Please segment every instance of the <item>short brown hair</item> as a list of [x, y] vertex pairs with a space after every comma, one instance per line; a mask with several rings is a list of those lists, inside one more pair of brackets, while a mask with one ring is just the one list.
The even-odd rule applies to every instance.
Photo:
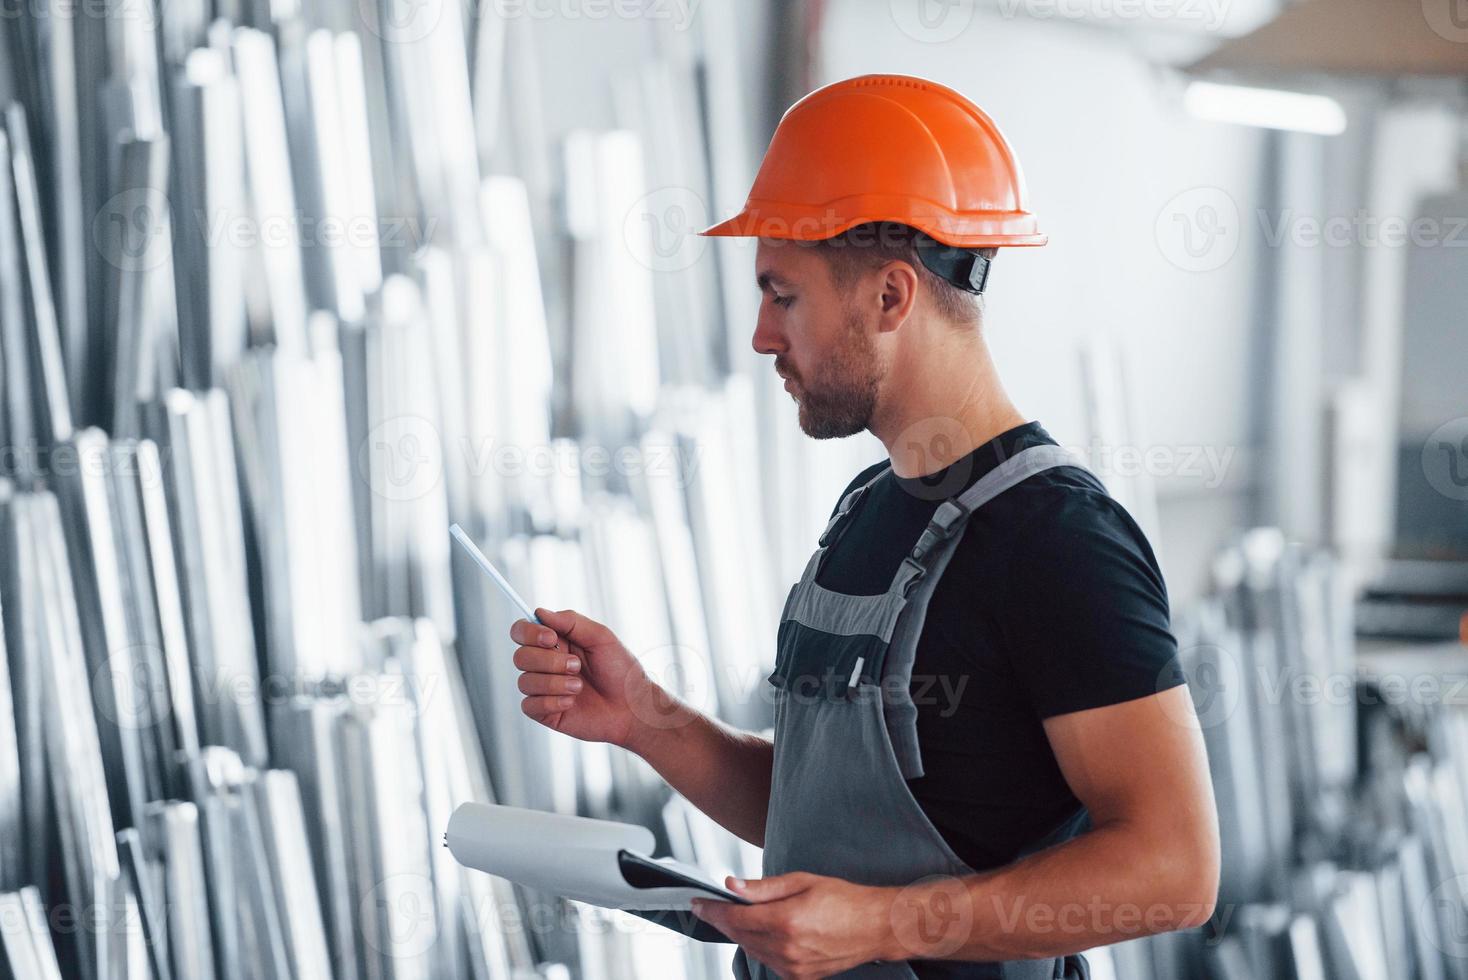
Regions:
[[[860, 274], [894, 260], [906, 261], [912, 266], [941, 316], [956, 324], [978, 324], [982, 322], [983, 296], [960, 289], [931, 271], [920, 259], [916, 242], [921, 232], [909, 226], [892, 222], [873, 222], [858, 225], [837, 236], [814, 243], [826, 258], [835, 281], [843, 287], [852, 283]], [[993, 248], [976, 250], [991, 259], [997, 250]]]

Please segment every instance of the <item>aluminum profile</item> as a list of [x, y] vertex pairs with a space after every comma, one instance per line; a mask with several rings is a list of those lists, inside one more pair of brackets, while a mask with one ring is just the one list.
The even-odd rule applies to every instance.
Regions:
[[165, 481], [190, 647], [194, 657], [195, 704], [203, 743], [233, 748], [248, 764], [264, 763], [267, 753], [251, 611], [245, 573], [244, 545], [232, 440], [223, 392], [198, 393], [175, 389], [165, 394], [151, 434], [170, 459]]
[[263, 866], [274, 889], [273, 897], [291, 977], [297, 980], [331, 980], [333, 974], [323, 924], [298, 785], [294, 774], [285, 770], [268, 770], [245, 784], [246, 804], [254, 809], [257, 816], [267, 859]]
[[105, 258], [107, 278], [103, 291], [103, 319], [114, 339], [96, 355], [96, 383], [111, 398], [103, 416], [100, 408], [94, 415], [111, 420], [107, 430], [115, 437], [135, 436], [142, 430], [138, 406], [151, 395], [159, 324], [154, 317], [157, 273], [167, 258], [168, 232], [166, 221], [168, 146], [166, 137], [151, 139], [122, 139], [116, 147], [116, 172], [104, 218], [93, 233], [103, 237], [97, 246]]
[[312, 247], [305, 251], [304, 262], [309, 297], [315, 308], [327, 310], [346, 321], [358, 322], [365, 310], [359, 250], [352, 242], [376, 238], [376, 216], [353, 213], [352, 184], [342, 176], [360, 163], [347, 159], [342, 120], [342, 102], [338, 94], [337, 65], [333, 35], [327, 30], [315, 30], [293, 40], [280, 52], [287, 122], [289, 127], [300, 205]]
[[[16, 889], [29, 877], [23, 847], [25, 839], [25, 813], [22, 789], [21, 743], [16, 723], [13, 688], [7, 645], [0, 642], [0, 890]], [[0, 606], [0, 614], [7, 618], [20, 612], [7, 606]]]
[[0, 537], [4, 560], [0, 562], [0, 606], [3, 616], [16, 728], [20, 776], [19, 794], [23, 835], [9, 839], [15, 843], [0, 846], [19, 848], [20, 839], [26, 840], [24, 878], [35, 881], [45, 878], [51, 856], [48, 840], [53, 816], [44, 738], [46, 710], [46, 607], [37, 600], [36, 570], [40, 567], [29, 496], [15, 495], [8, 485], [0, 496]]
[[[116, 910], [112, 902], [120, 881], [120, 869], [98, 728], [91, 703], [90, 686], [73, 583], [64, 542], [60, 509], [54, 496], [42, 492], [25, 500], [35, 544], [35, 568], [31, 570], [35, 601], [45, 609], [45, 747], [58, 820], [67, 892], [72, 900], [91, 908]], [[114, 980], [125, 968], [125, 950], [115, 921], [108, 914], [94, 933], [82, 929], [74, 935], [84, 980]]]
[[137, 903], [138, 918], [146, 959], [145, 972], [157, 980], [172, 980], [173, 974], [165, 921], [169, 911], [166, 899], [155, 883], [153, 865], [145, 858], [140, 831], [134, 828], [127, 828], [117, 833], [117, 842], [125, 886]]
[[[231, 223], [248, 217], [244, 198], [243, 147], [238, 85], [229, 70], [226, 53], [201, 47], [190, 52], [174, 87], [176, 160], [174, 246], [180, 316], [180, 350], [184, 384], [196, 390], [216, 384], [244, 348], [247, 340], [247, 321], [243, 274], [244, 256]], [[210, 241], [210, 234], [223, 231], [220, 241]]]
[[325, 934], [334, 971], [339, 978], [359, 976], [355, 933], [358, 908], [353, 894], [346, 821], [345, 779], [337, 736], [338, 721], [348, 705], [346, 697], [300, 695], [273, 709], [271, 720], [277, 761], [294, 772], [298, 781], [315, 878], [321, 902]]
[[[304, 355], [307, 350], [307, 307], [298, 216], [275, 45], [270, 33], [242, 26], [233, 32], [231, 51], [239, 82], [243, 123], [251, 136], [246, 147], [246, 165], [251, 211], [259, 228], [271, 232], [260, 236], [258, 247], [265, 298], [264, 307], [252, 320], [251, 334], [256, 343], [272, 343], [281, 351]], [[277, 234], [287, 228], [290, 234]]]
[[250, 351], [231, 376], [235, 421], [253, 526], [271, 531], [255, 535], [262, 565], [268, 662], [272, 672], [289, 683], [344, 676], [361, 669], [355, 632], [361, 619], [352, 500], [349, 483], [341, 361], [335, 350], [323, 350], [308, 358], [272, 350]]
[[348, 834], [353, 843], [353, 889], [361, 915], [359, 923], [359, 965], [364, 977], [386, 980], [415, 980], [432, 976], [429, 952], [437, 940], [435, 899], [429, 853], [429, 835], [423, 807], [423, 780], [415, 743], [411, 707], [401, 701], [356, 708], [342, 717], [340, 732], [349, 803]]
[[45, 405], [35, 405], [30, 369], [30, 334], [24, 298], [24, 271], [21, 234], [15, 206], [12, 158], [8, 134], [0, 129], [0, 355], [0, 370], [3, 374], [3, 414], [0, 418], [0, 429], [9, 444], [18, 450], [15, 477], [28, 485], [38, 462], [33, 456], [37, 447], [36, 412], [45, 410]]
[[167, 915], [165, 920], [170, 961], [178, 978], [210, 980], [215, 976], [214, 957], [198, 808], [193, 802], [169, 801], [148, 806], [142, 833], [145, 855], [149, 865], [162, 867], [162, 889]]
[[153, 600], [152, 611], [156, 616], [157, 643], [166, 679], [166, 700], [163, 706], [170, 724], [172, 748], [179, 756], [165, 758], [176, 777], [173, 783], [173, 795], [182, 797], [184, 769], [200, 753], [200, 738], [194, 699], [193, 667], [190, 651], [164, 484], [164, 466], [155, 443], [146, 439], [137, 441], [126, 451], [133, 465], [120, 468], [118, 476], [136, 496], [138, 507], [138, 537], [132, 545], [139, 589], [150, 587]]
[[35, 168], [24, 109], [18, 104], [11, 104], [4, 113], [9, 144], [10, 182], [15, 198], [15, 211], [19, 230], [28, 322], [38, 383], [36, 427], [47, 442], [59, 442], [71, 437], [73, 418], [69, 399], [65, 361], [53, 297]]
[[113, 463], [106, 434], [91, 427], [77, 433], [68, 445], [78, 464], [62, 477], [59, 496], [65, 507], [68, 540], [87, 664], [87, 673], [105, 762], [114, 821], [118, 827], [139, 826], [145, 804], [162, 796], [162, 769], [152, 745], [143, 736], [149, 707], [136, 698], [139, 691], [152, 691], [138, 661], [144, 642], [126, 590], [131, 580], [122, 564], [109, 476]]

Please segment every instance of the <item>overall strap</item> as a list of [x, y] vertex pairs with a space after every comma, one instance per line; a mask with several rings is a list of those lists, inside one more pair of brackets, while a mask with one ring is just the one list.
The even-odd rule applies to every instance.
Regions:
[[932, 554], [965, 524], [969, 516], [981, 506], [1017, 484], [1042, 471], [1063, 466], [1084, 466], [1070, 453], [1061, 447], [1047, 444], [1032, 447], [1022, 450], [986, 474], [963, 492], [939, 505], [919, 539], [896, 573], [890, 590], [909, 596], [913, 587], [926, 574]]
[[[905, 600], [893, 632], [883, 672], [884, 720], [899, 768], [906, 781], [923, 776], [924, 770], [917, 737], [917, 708], [911, 698], [910, 687], [918, 643], [923, 630], [928, 603], [954, 552], [970, 515], [985, 503], [1029, 477], [1054, 467], [1083, 465], [1058, 446], [1044, 445], [1023, 450], [991, 471], [964, 492], [940, 505], [915, 547], [900, 567], [891, 589]], [[901, 678], [901, 683], [886, 684], [888, 678]]]
[[848, 492], [842, 499], [819, 538], [818, 545], [823, 549], [833, 545], [844, 531], [848, 516], [864, 493], [878, 480], [890, 472], [890, 461], [881, 467], [876, 474], [864, 483]]

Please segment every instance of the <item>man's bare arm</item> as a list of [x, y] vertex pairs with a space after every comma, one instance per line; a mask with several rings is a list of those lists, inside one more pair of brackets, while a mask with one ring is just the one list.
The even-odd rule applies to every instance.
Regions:
[[[1204, 746], [1187, 687], [1179, 686], [1150, 697], [1047, 719], [1045, 729], [1066, 780], [1092, 816], [1092, 831], [993, 872], [906, 890], [892, 910], [892, 958], [932, 957], [966, 960], [1004, 960], [1058, 956], [1149, 934], [1199, 926], [1211, 916], [1216, 898], [1220, 861], [1216, 811]], [[948, 917], [948, 928], [934, 929]]]
[[671, 715], [674, 725], [640, 726], [626, 747], [649, 763], [675, 790], [729, 831], [754, 845], [763, 846], [767, 811], [771, 787], [773, 752], [772, 740], [756, 734], [738, 730], [679, 702]]

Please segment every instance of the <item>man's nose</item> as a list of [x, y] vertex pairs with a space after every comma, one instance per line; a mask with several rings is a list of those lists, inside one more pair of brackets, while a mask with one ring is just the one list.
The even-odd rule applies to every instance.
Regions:
[[779, 354], [786, 350], [787, 346], [783, 334], [776, 326], [772, 317], [762, 310], [757, 319], [756, 326], [752, 339], [752, 346], [755, 351], [761, 354]]

